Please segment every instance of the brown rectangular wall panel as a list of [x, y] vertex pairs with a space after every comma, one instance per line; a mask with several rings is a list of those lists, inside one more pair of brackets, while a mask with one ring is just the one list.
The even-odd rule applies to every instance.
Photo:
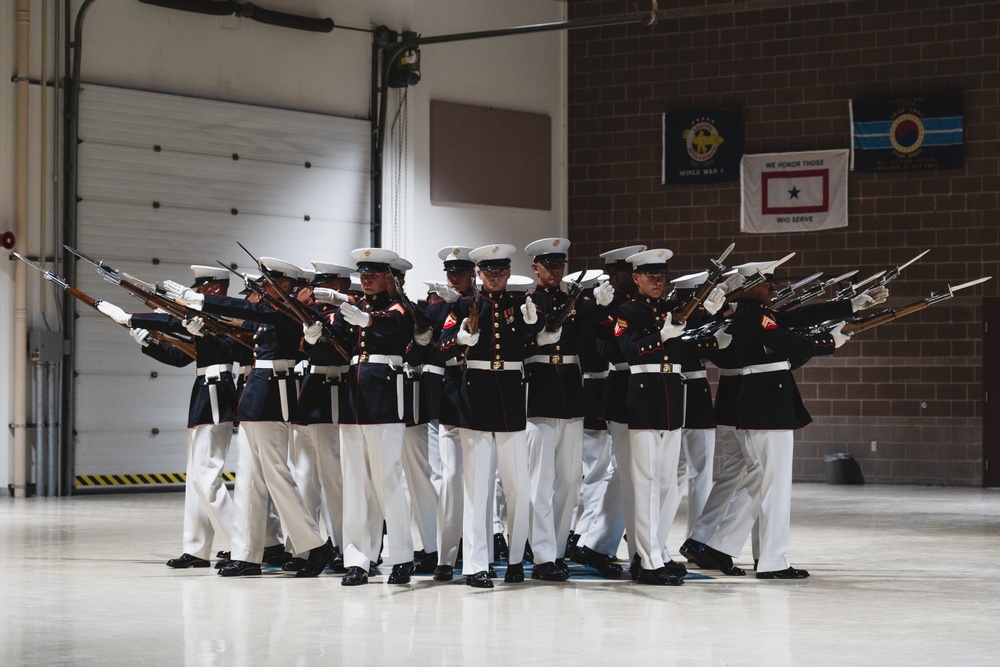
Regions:
[[547, 115], [437, 101], [432, 101], [430, 112], [430, 194], [432, 203], [500, 206], [551, 211], [551, 118]]

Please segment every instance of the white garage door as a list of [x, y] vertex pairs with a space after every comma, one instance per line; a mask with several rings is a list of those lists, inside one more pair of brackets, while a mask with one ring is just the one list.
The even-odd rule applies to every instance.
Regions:
[[[367, 121], [85, 84], [80, 96], [78, 250], [149, 282], [172, 279], [189, 285], [191, 264], [215, 265], [216, 260], [237, 265], [241, 271], [256, 272], [251, 260], [237, 245], [237, 240], [257, 256], [275, 256], [306, 267], [312, 259], [347, 264], [351, 249], [369, 244], [369, 125]], [[187, 405], [195, 367], [176, 370], [145, 357], [123, 328], [81, 305], [75, 342], [77, 379], [75, 476], [77, 486], [171, 479], [184, 471]], [[111, 301], [131, 312], [149, 310], [80, 262], [75, 285], [93, 297]], [[233, 295], [242, 287], [234, 281], [230, 290]]]

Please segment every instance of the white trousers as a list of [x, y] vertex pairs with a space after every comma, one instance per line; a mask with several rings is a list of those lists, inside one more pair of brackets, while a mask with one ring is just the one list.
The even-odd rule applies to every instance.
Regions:
[[416, 526], [423, 550], [428, 553], [437, 551], [437, 509], [439, 500], [438, 491], [434, 483], [434, 473], [430, 455], [427, 423], [405, 427], [403, 437], [402, 462], [412, 515], [412, 521]]
[[582, 477], [581, 490], [572, 531], [581, 536], [586, 533], [596, 514], [604, 508], [604, 497], [607, 492], [612, 470], [611, 465], [612, 453], [610, 436], [607, 430], [582, 429]]
[[629, 430], [630, 439], [632, 483], [634, 488], [636, 546], [643, 569], [657, 570], [671, 559], [666, 544], [679, 501], [677, 482], [677, 465], [679, 456], [681, 433], [680, 429], [669, 431], [646, 429]]
[[529, 448], [529, 464], [531, 479], [531, 504], [530, 541], [535, 563], [551, 562], [564, 557], [574, 511], [578, 503], [582, 474], [583, 418], [565, 419], [533, 417], [528, 420], [527, 437]]
[[437, 548], [439, 565], [455, 566], [458, 553], [459, 543], [462, 537], [463, 507], [463, 480], [462, 445], [458, 427], [442, 425], [439, 428], [438, 448], [441, 466], [441, 478], [437, 517]]
[[339, 426], [335, 424], [320, 423], [309, 425], [295, 425], [289, 457], [297, 487], [307, 509], [322, 527], [334, 546], [341, 545], [343, 512], [343, 481], [340, 458], [340, 441]]
[[629, 431], [626, 425], [618, 422], [608, 422], [608, 433], [611, 443], [610, 475], [602, 506], [595, 514], [586, 533], [582, 534], [579, 545], [588, 547], [600, 553], [613, 556], [617, 554], [623, 535], [627, 535], [629, 556], [635, 553], [634, 494], [631, 479]]
[[238, 532], [247, 539], [234, 540], [231, 558], [260, 564], [267, 537], [269, 494], [287, 536], [294, 545], [294, 549], [303, 553], [324, 544], [316, 521], [306, 509], [296, 487], [288, 463], [291, 424], [284, 422], [240, 422], [240, 429], [246, 436], [240, 443], [240, 459], [248, 458], [249, 470], [241, 465], [247, 483], [237, 482], [238, 497], [244, 494], [237, 506], [245, 509], [242, 517], [237, 517]]
[[[734, 493], [746, 470], [746, 459], [744, 455], [742, 442], [743, 436], [741, 431], [732, 426], [718, 425], [716, 429], [716, 447], [721, 446], [722, 456], [722, 467], [705, 503], [688, 537], [705, 544], [713, 537], [719, 524], [724, 516], [729, 513], [731, 504], [734, 500]], [[750, 497], [744, 493], [740, 502], [746, 502]]]
[[219, 537], [219, 547], [223, 550], [230, 550], [234, 516], [233, 502], [222, 478], [223, 468], [232, 438], [232, 422], [224, 422], [217, 424], [199, 425], [188, 429], [185, 484], [185, 501], [182, 544], [183, 552], [202, 559], [210, 559], [214, 538]]
[[[789, 536], [794, 435], [792, 430], [744, 430], [742, 442], [747, 465], [746, 472], [736, 489], [729, 513], [724, 516], [714, 535], [707, 543], [714, 548], [735, 558], [739, 556], [756, 520], [759, 528], [759, 557], [758, 572], [783, 570], [790, 566], [787, 556]], [[746, 501], [736, 502], [744, 494], [748, 495]]]
[[495, 492], [494, 463], [503, 482], [507, 503], [507, 517], [510, 534], [509, 563], [519, 563], [523, 560], [524, 546], [528, 536], [530, 501], [530, 477], [528, 465], [528, 447], [525, 432], [488, 432], [459, 428], [462, 450], [464, 502], [463, 523], [463, 574], [471, 574], [488, 570], [491, 561], [492, 533], [492, 499]]
[[688, 499], [687, 526], [686, 537], [691, 535], [713, 488], [713, 474], [716, 437], [715, 429], [682, 429], [681, 441], [685, 462]]
[[[341, 425], [341, 456], [344, 484], [344, 562], [347, 567], [356, 566], [366, 568], [378, 557], [378, 546], [381, 542], [381, 523], [384, 516], [387, 528], [387, 556], [392, 565], [413, 561], [413, 544], [410, 526], [410, 512], [402, 482], [402, 456], [404, 424]], [[372, 507], [372, 497], [376, 507]]]

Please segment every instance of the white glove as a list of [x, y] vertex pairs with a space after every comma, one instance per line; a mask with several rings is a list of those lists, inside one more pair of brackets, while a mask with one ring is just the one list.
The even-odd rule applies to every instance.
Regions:
[[889, 294], [888, 289], [883, 286], [872, 288], [852, 299], [852, 307], [854, 312], [874, 306], [885, 302]]
[[469, 321], [466, 317], [462, 322], [456, 337], [459, 344], [471, 347], [476, 345], [479, 340], [480, 332], [470, 333], [469, 330]]
[[724, 349], [729, 346], [732, 340], [732, 335], [727, 333], [724, 328], [715, 332], [714, 337], [716, 338], [720, 350]]
[[175, 300], [200, 311], [205, 297], [201, 294], [176, 282], [167, 280], [162, 284], [168, 295]]
[[725, 294], [729, 294], [738, 289], [745, 283], [745, 277], [737, 272], [725, 280], [720, 286]]
[[686, 326], [686, 322], [681, 324], [676, 325], [672, 324], [672, 313], [667, 313], [663, 326], [660, 331], [660, 335], [661, 341], [665, 342], [666, 340], [680, 336], [683, 332]]
[[839, 324], [829, 331], [829, 332], [833, 338], [836, 348], [840, 347], [850, 339], [851, 334], [841, 333], [846, 322], [840, 322]]
[[530, 296], [527, 296], [525, 302], [520, 308], [523, 317], [523, 321], [527, 324], [531, 325], [536, 323], [538, 319], [537, 313], [537, 309]]
[[318, 302], [330, 305], [339, 306], [345, 303], [349, 303], [350, 297], [349, 295], [327, 288], [317, 287], [313, 289], [313, 293], [316, 300]]
[[430, 328], [423, 332], [418, 332], [415, 326], [414, 331], [414, 342], [419, 346], [424, 347], [430, 344], [433, 338], [434, 329]]
[[149, 341], [148, 338], [149, 334], [148, 330], [140, 328], [130, 328], [129, 332], [133, 339], [142, 346], [145, 347], [149, 345]]
[[364, 328], [368, 327], [371, 323], [371, 315], [363, 311], [356, 306], [346, 303], [341, 306], [341, 312], [348, 323], [354, 325]]
[[460, 293], [443, 283], [433, 283], [432, 290], [448, 303], [455, 303], [460, 297]]
[[106, 301], [100, 301], [97, 305], [98, 310], [116, 322], [116, 323], [128, 326], [131, 321], [131, 315], [119, 307]]
[[716, 285], [703, 302], [703, 306], [706, 312], [710, 315], [716, 314], [725, 303], [725, 298], [726, 292], [720, 287]]
[[305, 341], [310, 345], [314, 345], [318, 342], [322, 335], [323, 329], [323, 325], [321, 321], [317, 321], [309, 324], [303, 323], [303, 333]]
[[597, 305], [603, 307], [607, 306], [612, 302], [615, 292], [615, 291], [608, 281], [602, 281], [594, 290], [594, 297]]
[[192, 336], [199, 337], [204, 336], [203, 330], [204, 326], [204, 320], [200, 317], [194, 317], [192, 318], [182, 320], [182, 324], [185, 328]]
[[551, 331], [544, 329], [536, 335], [536, 341], [538, 346], [540, 347], [558, 342], [561, 336], [561, 327], [555, 331]]

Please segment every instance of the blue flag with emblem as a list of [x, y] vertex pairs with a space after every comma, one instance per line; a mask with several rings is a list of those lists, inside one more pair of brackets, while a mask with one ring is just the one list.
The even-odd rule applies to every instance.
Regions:
[[743, 147], [743, 125], [742, 108], [729, 108], [710, 111], [663, 114], [663, 161], [662, 184], [727, 182], [738, 180]]
[[962, 168], [963, 164], [963, 93], [956, 93], [897, 96], [889, 98], [851, 100], [852, 151], [851, 168], [856, 171], [877, 172], [895, 172], [921, 170]]

